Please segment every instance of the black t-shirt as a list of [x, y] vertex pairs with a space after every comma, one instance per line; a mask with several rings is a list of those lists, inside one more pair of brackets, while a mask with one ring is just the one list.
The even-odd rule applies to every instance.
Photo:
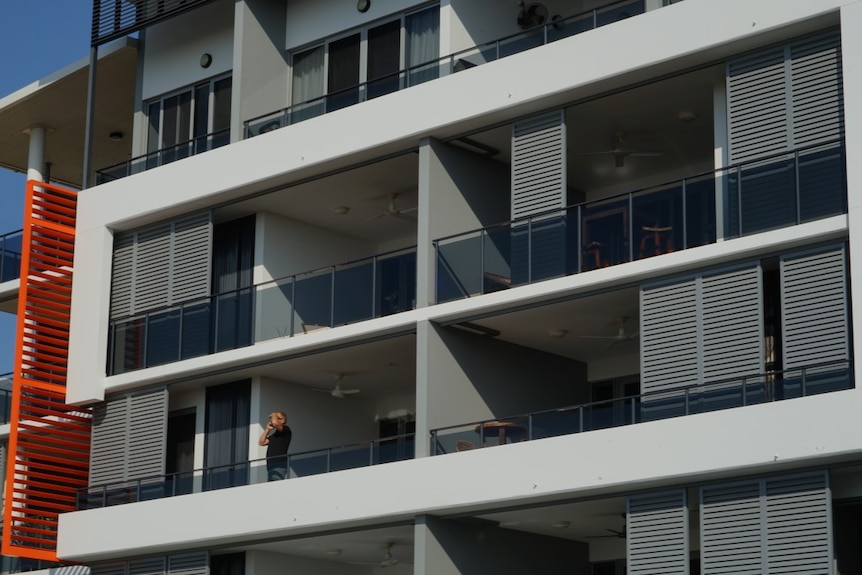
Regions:
[[286, 454], [288, 450], [292, 437], [292, 433], [291, 428], [285, 425], [281, 431], [275, 428], [269, 436], [269, 440], [267, 446], [266, 457], [268, 458]]

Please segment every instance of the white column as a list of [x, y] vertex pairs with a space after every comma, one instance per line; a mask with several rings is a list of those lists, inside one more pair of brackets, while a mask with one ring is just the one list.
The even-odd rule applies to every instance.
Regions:
[[28, 166], [27, 176], [28, 180], [45, 181], [44, 177], [45, 165], [45, 149], [46, 131], [44, 127], [39, 125], [33, 125], [26, 131], [29, 135], [29, 143]]

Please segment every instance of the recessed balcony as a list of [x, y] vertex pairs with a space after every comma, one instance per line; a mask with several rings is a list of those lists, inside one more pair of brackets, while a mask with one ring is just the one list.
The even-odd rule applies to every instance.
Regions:
[[670, 182], [596, 200], [571, 205], [565, 208], [436, 240], [436, 300], [441, 302], [493, 292], [563, 276], [581, 273], [714, 243], [718, 237], [735, 238], [846, 213], [845, 155], [842, 141], [833, 141], [713, 171], [697, 174]]
[[20, 272], [22, 256], [23, 229], [0, 235], [0, 283], [14, 280], [20, 278]]
[[291, 337], [411, 310], [415, 307], [416, 271], [416, 249], [408, 248], [290, 276], [244, 288], [113, 321], [110, 325], [109, 374], [117, 374], [237, 348], [277, 338]]

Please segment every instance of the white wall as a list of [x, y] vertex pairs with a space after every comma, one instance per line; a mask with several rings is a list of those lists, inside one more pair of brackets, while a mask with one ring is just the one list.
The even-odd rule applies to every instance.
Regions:
[[[413, 7], [421, 6], [425, 1], [409, 0], [372, 0], [370, 9], [363, 14], [357, 11], [355, 1], [345, 2], [341, 0], [291, 0], [287, 5], [286, 48], [290, 50], [354, 28], [362, 27], [369, 23], [393, 14], [400, 14]], [[325, 18], [320, 16], [326, 14]]]
[[[375, 419], [375, 406], [360, 395], [337, 399], [326, 393], [316, 392], [305, 386], [289, 382], [289, 367], [282, 380], [260, 378], [260, 412], [252, 414], [253, 428], [253, 437], [258, 438], [263, 429], [261, 423], [271, 411], [284, 411], [293, 434], [289, 454], [366, 441], [377, 437], [377, 425]], [[257, 458], [265, 457], [266, 447], [257, 447]], [[343, 384], [349, 388], [349, 381]]]
[[[232, 70], [233, 64], [234, 6], [232, 0], [220, 0], [153, 26], [147, 30], [145, 47], [142, 98], [146, 100]], [[201, 68], [200, 59], [205, 52], [212, 56], [212, 63], [209, 68]]]

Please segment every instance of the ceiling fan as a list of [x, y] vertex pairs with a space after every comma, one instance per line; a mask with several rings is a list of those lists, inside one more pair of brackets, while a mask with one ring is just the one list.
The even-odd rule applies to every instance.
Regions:
[[399, 195], [396, 191], [387, 195], [389, 202], [388, 207], [378, 214], [366, 219], [366, 221], [371, 221], [385, 217], [391, 217], [405, 220], [413, 222], [417, 221], [415, 217], [406, 214], [416, 211], [418, 207], [399, 209], [396, 204], [396, 201]]
[[383, 568], [396, 565], [398, 563], [398, 559], [392, 555], [391, 549], [394, 545], [394, 542], [388, 542], [384, 544], [385, 554], [384, 552], [384, 557], [380, 563], [379, 562], [379, 567]]
[[587, 538], [591, 539], [606, 538], [614, 538], [625, 539], [627, 536], [627, 529], [625, 521], [620, 530], [612, 529], [604, 529], [612, 534], [606, 535], [588, 536]]
[[625, 138], [625, 132], [619, 130], [616, 134], [616, 142], [613, 149], [595, 152], [586, 152], [579, 155], [612, 155], [614, 159], [615, 165], [618, 168], [624, 167], [626, 157], [656, 157], [665, 155], [661, 152], [653, 151], [634, 151], [629, 148]]
[[335, 398], [342, 399], [346, 396], [360, 393], [360, 389], [345, 389], [340, 386], [340, 382], [344, 377], [345, 374], [339, 373], [333, 373], [336, 382], [333, 388], [329, 389], [321, 388], [312, 388], [313, 391], [328, 393]]
[[548, 17], [548, 9], [543, 5], [539, 3], [533, 3], [526, 5], [524, 1], [519, 2], [520, 11], [517, 20], [518, 25], [523, 29], [525, 29], [540, 25], [546, 22]]
[[630, 333], [626, 331], [625, 323], [629, 319], [625, 316], [620, 316], [616, 319], [619, 326], [616, 335], [608, 336], [602, 336], [582, 335], [578, 337], [589, 339], [599, 339], [609, 341], [603, 349], [607, 349], [616, 344], [622, 343], [636, 339], [640, 334], [637, 332]]
[[357, 565], [374, 565], [381, 568], [391, 567], [399, 563], [398, 558], [393, 555], [391, 551], [396, 542], [386, 542], [384, 545], [384, 554], [382, 560], [378, 562], [377, 561], [371, 562], [348, 562], [348, 564]]

